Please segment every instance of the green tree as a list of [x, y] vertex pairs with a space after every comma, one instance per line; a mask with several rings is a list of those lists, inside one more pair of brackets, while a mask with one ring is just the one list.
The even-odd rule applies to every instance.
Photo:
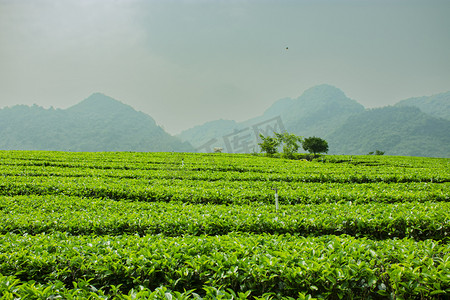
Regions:
[[275, 133], [275, 135], [280, 144], [283, 144], [283, 151], [284, 157], [291, 158], [293, 157], [293, 154], [297, 152], [300, 146], [299, 143], [302, 143], [302, 137], [298, 136], [294, 134], [290, 134], [286, 132], [284, 133]]
[[369, 155], [375, 155], [373, 154], [378, 155], [384, 155], [385, 152], [384, 151], [376, 150], [375, 154], [373, 151], [369, 152]]
[[328, 151], [328, 143], [324, 140], [318, 137], [312, 136], [314, 137], [305, 138], [302, 144], [303, 149], [309, 152], [314, 154], [315, 157], [317, 153], [327, 153]]
[[385, 152], [384, 151], [376, 150], [375, 155], [384, 155]]
[[263, 142], [257, 144], [261, 147], [261, 152], [267, 152], [265, 153], [269, 156], [271, 156], [276, 153], [277, 153], [277, 147], [278, 147], [280, 143], [277, 138], [269, 136], [265, 137], [261, 134], [259, 135], [262, 141]]

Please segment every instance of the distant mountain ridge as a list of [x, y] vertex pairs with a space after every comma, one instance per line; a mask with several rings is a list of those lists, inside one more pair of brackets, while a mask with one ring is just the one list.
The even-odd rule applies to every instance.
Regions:
[[337, 154], [365, 154], [377, 150], [381, 150], [390, 155], [423, 156], [446, 157], [450, 157], [450, 121], [440, 118], [433, 117], [423, 112], [418, 107], [406, 107], [388, 106], [386, 107], [367, 110], [362, 113], [352, 116], [340, 127], [327, 137], [329, 144], [333, 146], [333, 152]]
[[437, 94], [438, 95], [419, 97], [411, 98], [403, 100], [397, 103], [396, 106], [410, 106], [417, 107], [424, 112], [435, 117], [442, 118], [450, 120], [450, 90], [449, 92]]
[[0, 149], [7, 150], [45, 150], [78, 151], [167, 151], [192, 152], [196, 150], [187, 142], [183, 142], [165, 132], [149, 115], [136, 111], [131, 107], [100, 93], [96, 93], [79, 103], [67, 109], [45, 109], [36, 105], [29, 107], [23, 105], [0, 109]]
[[351, 115], [365, 111], [364, 106], [349, 98], [338, 88], [323, 84], [306, 90], [301, 96], [297, 98], [291, 106], [281, 113], [281, 117], [285, 123], [286, 129], [290, 132], [297, 132], [303, 136], [325, 136], [331, 131], [344, 122]]
[[[182, 140], [188, 141], [202, 152], [212, 148], [200, 146], [209, 141], [210, 145], [222, 147], [228, 150], [226, 141], [232, 133], [236, 131], [236, 138], [242, 139], [245, 135], [237, 136], [238, 133], [246, 130], [246, 136], [252, 139], [258, 138], [250, 133], [253, 125], [277, 116], [287, 131], [304, 137], [317, 136], [324, 138], [329, 142], [330, 154], [365, 154], [379, 150], [389, 155], [406, 155], [440, 157], [450, 157], [450, 120], [442, 118], [449, 115], [450, 92], [427, 97], [414, 98], [401, 101], [394, 107], [388, 107], [368, 110], [356, 101], [348, 98], [341, 90], [333, 86], [324, 84], [308, 89], [297, 99], [285, 98], [277, 101], [260, 116], [238, 123], [232, 120], [224, 121], [212, 121], [182, 132], [179, 136]], [[258, 142], [252, 141], [253, 146]], [[240, 147], [236, 152], [242, 151]]]
[[296, 99], [286, 98], [276, 101], [261, 115], [242, 122], [231, 120], [216, 120], [185, 130], [177, 137], [171, 136], [158, 126], [151, 116], [135, 110], [130, 106], [100, 93], [96, 93], [68, 109], [46, 109], [36, 105], [30, 106], [20, 105], [0, 109], [0, 150], [50, 150], [73, 151], [143, 151], [210, 152], [215, 147], [223, 147], [225, 152], [236, 153], [258, 151], [257, 140], [259, 133], [270, 134], [274, 131], [280, 132], [284, 130], [304, 137], [318, 136], [327, 140], [329, 144], [329, 154], [366, 154], [377, 150], [384, 151], [388, 155], [405, 155], [439, 157], [450, 157], [450, 92], [429, 96], [406, 99], [393, 106], [371, 109], [366, 109], [356, 101], [348, 98], [340, 89], [329, 85], [320, 85], [309, 89]]

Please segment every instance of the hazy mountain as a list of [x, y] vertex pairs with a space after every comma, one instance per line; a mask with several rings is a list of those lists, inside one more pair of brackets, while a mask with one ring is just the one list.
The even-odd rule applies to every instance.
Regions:
[[272, 117], [280, 115], [283, 113], [292, 106], [295, 102], [295, 100], [291, 98], [283, 98], [273, 103], [263, 114], [264, 117]]
[[285, 129], [289, 132], [306, 137], [315, 135], [324, 138], [329, 142], [330, 154], [366, 154], [379, 149], [389, 155], [406, 155], [440, 157], [450, 157], [450, 122], [449, 118], [450, 92], [432, 96], [407, 99], [399, 102], [395, 106], [366, 110], [362, 105], [347, 97], [341, 90], [329, 85], [320, 85], [307, 90], [297, 99], [286, 98], [276, 101], [261, 115], [239, 123], [232, 120], [215, 120], [183, 131], [178, 138], [171, 136], [155, 123], [153, 118], [103, 94], [94, 94], [77, 104], [67, 109], [46, 109], [36, 105], [32, 106], [19, 105], [9, 108], [0, 109], [0, 149], [36, 150], [91, 151], [177, 151], [188, 152], [198, 150], [202, 152], [212, 151], [212, 147], [223, 147], [226, 152], [245, 152], [258, 151], [257, 140], [259, 133], [270, 134], [274, 131], [280, 132]]
[[10, 108], [0, 109], [0, 149], [9, 150], [51, 150], [76, 151], [195, 151], [188, 142], [183, 143], [178, 139], [165, 132], [149, 115], [136, 111], [131, 107], [102, 94], [96, 93], [79, 103], [65, 110], [45, 109], [35, 105], [31, 107], [21, 105]]
[[[181, 133], [180, 138], [188, 141], [196, 147], [205, 144], [224, 147], [227, 151], [231, 138], [237, 144], [243, 144], [244, 138], [248, 138], [248, 144], [246, 148], [240, 146], [240, 150], [251, 149], [248, 145], [256, 146], [256, 136], [252, 132], [255, 126], [273, 118], [278, 117], [286, 131], [305, 137], [318, 136], [329, 141], [330, 153], [337, 154], [367, 154], [373, 151], [379, 150], [391, 155], [405, 155], [443, 157], [450, 157], [449, 125], [450, 121], [437, 118], [448, 116], [450, 92], [428, 97], [412, 98], [400, 102], [394, 107], [389, 107], [367, 110], [360, 104], [354, 100], [350, 99], [339, 89], [329, 85], [320, 85], [309, 89], [296, 99], [286, 98], [277, 101], [260, 116], [238, 123], [231, 121], [212, 121], [185, 131]], [[203, 147], [200, 151], [209, 151], [210, 147]], [[230, 140], [227, 145], [226, 139]]]
[[[177, 136], [184, 141], [188, 141], [193, 145], [201, 152], [205, 152], [212, 147], [217, 147], [228, 148], [223, 138], [235, 132], [238, 132], [253, 125], [278, 116], [285, 110], [292, 105], [294, 100], [290, 98], [285, 98], [277, 101], [263, 113], [263, 115], [239, 123], [233, 120], [217, 120], [208, 122], [183, 131]], [[255, 142], [254, 145], [256, 149], [256, 137], [254, 137]]]
[[[199, 125], [187, 130], [183, 131], [179, 136], [180, 139], [184, 141], [194, 141], [191, 144], [198, 148], [212, 140], [217, 140], [216, 136], [217, 137], [221, 137], [243, 127], [243, 126], [233, 120], [225, 120], [221, 119], [219, 120], [207, 122], [202, 125]], [[216, 147], [226, 147], [223, 143], [218, 141], [214, 141], [211, 146]]]
[[411, 98], [398, 102], [395, 106], [412, 106], [420, 108], [424, 112], [433, 116], [450, 120], [450, 91], [445, 93], [441, 93], [436, 95], [430, 96]]
[[272, 118], [280, 116], [281, 118], [282, 113], [286, 111], [294, 104], [295, 100], [291, 98], [284, 98], [274, 102], [269, 108], [265, 110], [263, 114], [259, 116], [253, 118], [240, 123], [243, 127], [247, 126], [251, 126], [257, 123], [259, 123]]
[[343, 125], [327, 137], [330, 149], [330, 153], [339, 154], [365, 154], [379, 150], [384, 151], [388, 155], [426, 156], [437, 157], [450, 157], [450, 121], [444, 119], [432, 117], [415, 107], [388, 107], [372, 109], [350, 117]]
[[[351, 115], [364, 111], [364, 107], [355, 101], [347, 98], [341, 90], [329, 85], [320, 85], [307, 90], [297, 99], [285, 98], [277, 101], [265, 111], [262, 115], [240, 123], [232, 121], [217, 121], [209, 122], [182, 132], [179, 136], [182, 140], [188, 141], [197, 148], [209, 141], [217, 140], [214, 145], [225, 147], [223, 137], [236, 131], [253, 126], [276, 117], [280, 118], [284, 129], [292, 133], [303, 136], [325, 136], [342, 124]], [[249, 133], [252, 139], [257, 137]]]
[[329, 85], [324, 84], [308, 89], [288, 107], [281, 114], [282, 119], [288, 131], [303, 136], [324, 136], [339, 126], [350, 116], [357, 113], [363, 112], [365, 108], [360, 104], [354, 100], [350, 99], [339, 89]]

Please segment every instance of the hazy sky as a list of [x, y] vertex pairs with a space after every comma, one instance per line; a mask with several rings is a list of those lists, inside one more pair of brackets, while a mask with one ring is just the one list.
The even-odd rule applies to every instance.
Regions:
[[276, 100], [286, 97], [296, 98], [309, 88], [318, 84], [327, 83], [342, 89], [346, 95], [367, 107], [381, 107], [409, 97], [435, 94], [450, 91], [450, 1], [347, 0], [210, 1], [82, 0], [0, 0], [0, 108], [17, 104], [37, 104], [45, 107], [66, 108], [79, 102], [95, 92], [101, 92], [150, 115], [171, 134], [218, 118], [242, 120], [259, 115]]

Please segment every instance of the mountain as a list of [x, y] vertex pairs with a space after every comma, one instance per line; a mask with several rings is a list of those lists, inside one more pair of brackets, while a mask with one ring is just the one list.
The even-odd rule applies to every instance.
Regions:
[[[233, 120], [225, 120], [221, 119], [208, 122], [183, 131], [177, 136], [184, 141], [188, 141], [193, 145], [194, 145], [199, 152], [208, 152], [212, 150], [212, 147], [224, 148], [227, 152], [234, 152], [230, 149], [230, 144], [226, 142], [227, 136], [231, 135], [236, 132], [251, 128], [254, 125], [281, 115], [279, 114], [292, 105], [294, 100], [290, 98], [285, 98], [277, 101], [262, 114], [262, 115], [240, 123]], [[251, 134], [252, 138], [252, 148], [257, 148], [257, 137], [253, 134]]]
[[136, 111], [131, 107], [100, 93], [96, 93], [81, 102], [65, 110], [57, 109], [45, 109], [36, 105], [30, 107], [22, 105], [6, 108], [0, 110], [0, 149], [9, 150], [50, 150], [73, 151], [173, 151], [188, 152], [195, 151], [188, 142], [183, 142], [165, 132], [149, 115]]
[[[350, 116], [356, 113], [362, 112], [365, 108], [360, 104], [353, 100], [348, 98], [341, 90], [333, 86], [324, 84], [308, 89], [298, 99], [285, 98], [277, 101], [265, 111], [262, 115], [240, 123], [233, 121], [214, 121], [203, 124], [182, 132], [179, 136], [183, 141], [188, 141], [195, 146], [201, 151], [207, 151], [211, 148], [201, 146], [214, 141], [214, 146], [220, 146], [230, 151], [231, 143], [226, 141], [229, 135], [240, 139], [247, 135], [249, 147], [240, 147], [241, 150], [249, 148], [252, 149], [257, 148], [258, 136], [255, 131], [255, 127], [270, 128], [276, 128], [305, 137], [314, 135], [319, 136], [324, 136], [339, 126]], [[243, 130], [248, 129], [242, 137], [232, 134], [235, 132], [245, 131]]]
[[324, 84], [306, 90], [300, 97], [295, 100], [291, 106], [286, 109], [281, 113], [281, 117], [288, 131], [303, 136], [325, 136], [331, 131], [344, 122], [351, 115], [365, 111], [364, 106], [349, 98], [340, 89]]
[[0, 150], [51, 150], [74, 151], [143, 151], [212, 152], [214, 147], [222, 147], [226, 153], [248, 153], [258, 151], [259, 134], [270, 135], [274, 132], [287, 131], [303, 137], [318, 136], [328, 141], [330, 154], [366, 154], [378, 150], [383, 151], [388, 155], [403, 155], [441, 157], [450, 157], [450, 92], [427, 97], [410, 98], [399, 102], [394, 106], [371, 109], [366, 109], [356, 101], [348, 98], [341, 89], [328, 85], [319, 85], [309, 89], [296, 99], [284, 98], [274, 102], [263, 114], [242, 122], [230, 120], [214, 120], [184, 131], [178, 137], [174, 137], [165, 132], [149, 115], [137, 111], [127, 105], [100, 93], [94, 94], [77, 104], [67, 109], [46, 109], [36, 105], [30, 106], [20, 105], [0, 109]]
[[411, 98], [398, 102], [395, 106], [412, 106], [420, 108], [424, 112], [435, 117], [442, 118], [450, 120], [450, 92], [446, 92], [431, 96], [427, 96], [421, 97]]
[[335, 131], [327, 137], [331, 154], [366, 154], [378, 150], [383, 151], [388, 155], [424, 156], [437, 157], [450, 157], [450, 121], [440, 118], [436, 118], [425, 113], [416, 107], [395, 107], [390, 106], [386, 107], [368, 110], [362, 113], [349, 117], [346, 122]]
[[212, 151], [212, 146], [223, 147], [226, 152], [245, 152], [258, 151], [258, 133], [263, 132], [267, 135], [285, 130], [303, 137], [318, 136], [327, 140], [329, 144], [330, 154], [366, 154], [378, 150], [383, 151], [388, 155], [405, 155], [439, 157], [450, 157], [450, 127], [448, 118], [450, 101], [450, 92], [428, 97], [412, 98], [400, 102], [395, 106], [367, 110], [360, 104], [354, 100], [350, 99], [338, 88], [324, 84], [308, 89], [297, 99], [285, 98], [277, 101], [261, 115], [240, 123], [233, 121], [212, 121], [182, 132], [179, 137], [183, 140], [188, 141], [202, 152]]
[[194, 141], [194, 144], [200, 152], [202, 147], [210, 142], [213, 147], [225, 147], [224, 143], [217, 143], [217, 139], [214, 137], [221, 137], [243, 127], [234, 120], [227, 120], [219, 119], [221, 120], [212, 121], [199, 125], [187, 130], [183, 131], [179, 136], [180, 139], [186, 141]]
[[292, 106], [295, 102], [295, 100], [290, 98], [284, 98], [275, 102], [263, 113], [263, 117], [272, 117], [280, 115]]

